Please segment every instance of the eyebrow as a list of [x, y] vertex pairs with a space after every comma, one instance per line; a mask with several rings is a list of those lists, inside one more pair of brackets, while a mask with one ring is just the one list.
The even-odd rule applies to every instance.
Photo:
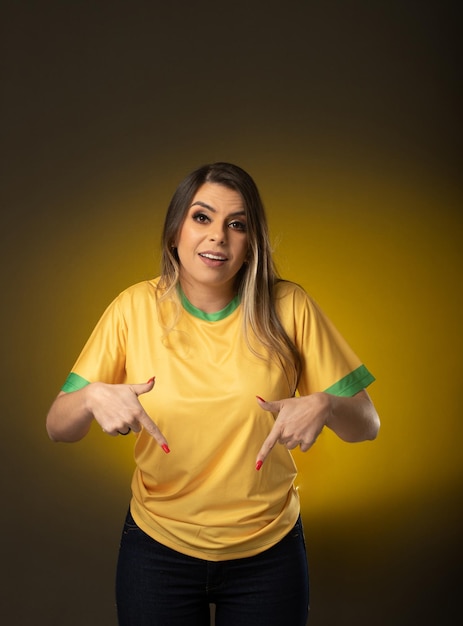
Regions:
[[[193, 203], [190, 207], [191, 208], [195, 206], [200, 206], [209, 210], [212, 212], [217, 213], [216, 209], [206, 203], [202, 201], [198, 200]], [[246, 216], [246, 212], [244, 210], [240, 211], [236, 211], [230, 214], [230, 216]]]

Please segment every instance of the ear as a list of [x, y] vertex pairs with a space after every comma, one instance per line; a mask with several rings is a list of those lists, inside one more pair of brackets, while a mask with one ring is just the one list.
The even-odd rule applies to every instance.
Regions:
[[177, 248], [175, 245], [171, 245], [170, 248], [170, 252], [176, 262], [179, 262], [179, 258]]

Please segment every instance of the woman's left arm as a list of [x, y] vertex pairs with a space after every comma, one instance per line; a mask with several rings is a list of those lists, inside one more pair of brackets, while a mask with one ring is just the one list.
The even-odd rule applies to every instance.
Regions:
[[276, 414], [275, 424], [261, 448], [257, 457], [256, 468], [260, 469], [263, 462], [273, 447], [277, 442], [285, 446], [289, 449], [293, 449], [299, 446], [304, 453], [313, 445], [325, 425], [346, 442], [358, 442], [375, 439], [378, 433], [380, 425], [379, 417], [373, 403], [365, 389], [350, 397], [343, 397], [321, 392], [311, 394], [307, 396], [289, 398], [277, 401], [267, 402], [258, 397], [258, 402], [262, 408]]
[[335, 432], [344, 441], [352, 443], [375, 439], [379, 431], [380, 423], [379, 417], [373, 403], [365, 389], [351, 397], [343, 397], [330, 395], [330, 413], [326, 422], [326, 426]]

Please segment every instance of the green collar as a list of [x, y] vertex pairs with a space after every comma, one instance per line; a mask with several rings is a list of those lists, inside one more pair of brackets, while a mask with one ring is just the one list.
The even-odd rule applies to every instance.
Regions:
[[240, 303], [240, 297], [237, 295], [230, 301], [226, 307], [219, 311], [212, 313], [207, 313], [194, 306], [187, 298], [179, 284], [177, 285], [178, 292], [183, 308], [192, 315], [199, 319], [211, 322], [219, 321], [226, 318], [234, 312]]

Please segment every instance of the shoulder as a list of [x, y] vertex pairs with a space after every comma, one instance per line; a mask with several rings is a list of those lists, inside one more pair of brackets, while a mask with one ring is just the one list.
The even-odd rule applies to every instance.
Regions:
[[129, 286], [119, 293], [108, 306], [106, 312], [108, 314], [112, 312], [112, 314], [126, 319], [144, 310], [152, 310], [157, 307], [158, 293], [157, 285], [158, 283], [158, 278], [146, 280]]
[[142, 281], [134, 284], [126, 288], [121, 292], [118, 295], [115, 299], [119, 304], [122, 304], [134, 301], [138, 301], [147, 299], [156, 298], [158, 290], [159, 277], [156, 278]]
[[274, 299], [276, 311], [283, 325], [288, 329], [292, 328], [294, 333], [298, 329], [311, 328], [325, 318], [325, 315], [313, 297], [309, 295], [305, 289], [300, 285], [291, 281], [281, 280], [274, 285]]
[[281, 279], [275, 283], [273, 290], [273, 296], [277, 305], [284, 306], [301, 306], [313, 302], [312, 298], [308, 294], [302, 286], [294, 282]]

